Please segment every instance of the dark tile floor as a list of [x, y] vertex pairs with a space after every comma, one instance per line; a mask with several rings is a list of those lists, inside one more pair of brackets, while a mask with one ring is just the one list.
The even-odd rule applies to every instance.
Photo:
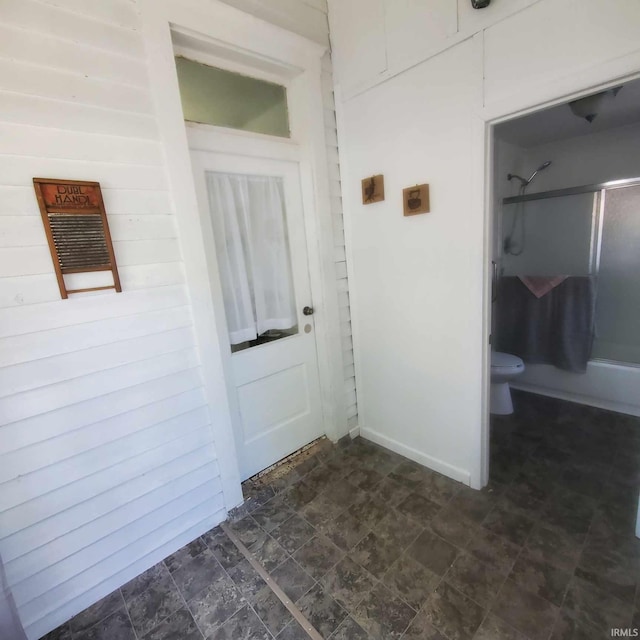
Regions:
[[[326, 640], [587, 640], [611, 637], [610, 628], [640, 626], [640, 541], [633, 536], [640, 476], [640, 419], [517, 392], [515, 416], [495, 418], [492, 425], [491, 484], [479, 493], [359, 438], [334, 447], [324, 441], [286, 465], [245, 486], [247, 501], [229, 525]], [[202, 536], [49, 635], [48, 639], [81, 640], [306, 640], [306, 634], [219, 527]]]

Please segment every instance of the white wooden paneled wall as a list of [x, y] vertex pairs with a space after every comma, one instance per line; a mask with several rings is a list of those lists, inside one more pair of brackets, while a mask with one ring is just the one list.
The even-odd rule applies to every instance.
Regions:
[[[345, 394], [349, 429], [355, 428], [358, 424], [357, 403], [349, 297], [346, 262], [342, 201], [340, 183], [340, 176], [331, 55], [329, 50], [322, 61], [322, 79], [327, 149], [331, 187], [331, 211], [335, 242], [335, 255], [343, 349]], [[222, 0], [227, 4], [252, 14], [259, 18], [289, 30], [328, 47], [330, 46], [327, 13], [327, 0]]]
[[[86, 2], [82, 0], [2, 0], [0, 35], [0, 455], [0, 549], [19, 611], [30, 638], [39, 637], [217, 523], [225, 514], [208, 407], [205, 402], [179, 243], [147, 79], [145, 53], [135, 3], [125, 0]], [[77, 296], [61, 302], [31, 181], [34, 176], [99, 180], [102, 185], [124, 292]]]
[[[0, 549], [28, 636], [36, 639], [221, 520], [224, 508], [209, 415], [204, 398], [172, 201], [147, 82], [145, 54], [134, 0], [2, 0], [0, 34], [0, 419]], [[61, 302], [31, 182], [33, 176], [96, 180], [101, 181], [124, 292], [77, 296]], [[358, 424], [330, 56], [326, 56], [323, 67], [325, 112], [345, 367], [345, 384], [350, 428]], [[228, 0], [233, 5], [327, 45], [329, 41], [325, 0]]]

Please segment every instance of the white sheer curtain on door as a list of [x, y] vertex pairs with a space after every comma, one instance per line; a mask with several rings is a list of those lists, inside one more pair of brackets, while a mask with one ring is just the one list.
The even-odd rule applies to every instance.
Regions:
[[212, 219], [228, 329], [231, 345], [255, 339], [268, 330], [287, 330], [297, 324], [296, 308], [289, 250], [283, 185], [282, 178], [275, 177], [207, 172], [206, 177], [210, 212]]
[[19, 618], [12, 594], [9, 589], [6, 579], [2, 558], [0, 558], [0, 639], [5, 640], [26, 640], [26, 636]]

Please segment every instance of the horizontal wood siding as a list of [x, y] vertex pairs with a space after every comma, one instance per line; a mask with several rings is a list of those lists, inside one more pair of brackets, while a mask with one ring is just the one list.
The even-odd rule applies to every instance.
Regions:
[[[225, 511], [209, 412], [206, 404], [174, 210], [147, 75], [147, 63], [135, 0], [3, 0], [0, 34], [0, 276], [0, 550], [20, 614], [31, 640], [49, 631], [225, 518]], [[124, 293], [87, 294], [61, 301], [31, 180], [34, 176], [94, 180], [101, 183]], [[356, 424], [357, 412], [330, 54], [323, 60], [323, 97], [331, 189], [331, 208], [344, 359], [344, 388], [350, 427]], [[227, 0], [232, 5], [327, 46], [329, 42], [326, 0]]]
[[[223, 519], [225, 512], [209, 411], [205, 400], [180, 247], [147, 77], [145, 52], [135, 3], [128, 0], [3, 0], [0, 32], [0, 350], [0, 550], [19, 612], [31, 640], [38, 638]], [[61, 300], [31, 180], [36, 176], [96, 180], [101, 182], [124, 293], [102, 293]]]

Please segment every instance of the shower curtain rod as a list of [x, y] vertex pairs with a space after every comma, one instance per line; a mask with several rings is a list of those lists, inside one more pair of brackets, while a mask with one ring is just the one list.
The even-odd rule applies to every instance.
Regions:
[[512, 204], [529, 201], [545, 199], [579, 194], [596, 192], [607, 189], [614, 189], [640, 185], [640, 178], [632, 178], [630, 179], [618, 180], [588, 185], [547, 191], [503, 198], [503, 204]]

